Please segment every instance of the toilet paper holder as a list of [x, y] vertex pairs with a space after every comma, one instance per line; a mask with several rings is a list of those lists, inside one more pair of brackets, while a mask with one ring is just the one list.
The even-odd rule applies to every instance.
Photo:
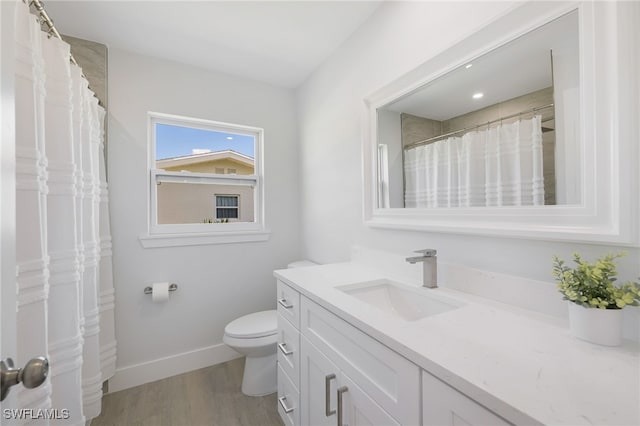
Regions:
[[[171, 285], [170, 283], [168, 290], [172, 292], [177, 290], [178, 289], [178, 285], [174, 283], [172, 283]], [[152, 294], [152, 290], [153, 290], [151, 286], [148, 286], [144, 288], [144, 294]]]

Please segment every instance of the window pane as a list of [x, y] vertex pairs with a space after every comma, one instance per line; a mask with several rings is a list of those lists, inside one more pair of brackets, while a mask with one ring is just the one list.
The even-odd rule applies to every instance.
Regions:
[[[216, 218], [228, 218], [230, 222], [254, 222], [254, 189], [250, 186], [216, 184], [163, 182], [157, 185], [157, 216], [158, 224], [178, 224], [215, 222]], [[216, 216], [216, 193], [238, 194], [233, 196], [220, 197], [232, 199], [235, 204], [223, 205], [222, 210], [234, 210], [234, 214], [230, 216]], [[232, 209], [227, 206], [234, 206]]]
[[216, 211], [217, 217], [218, 219], [227, 218], [231, 219], [232, 218], [237, 218], [238, 216], [238, 209], [236, 208], [217, 208], [217, 213]]
[[238, 199], [239, 197], [235, 195], [230, 195], [232, 196], [216, 196], [216, 206], [221, 207], [232, 206], [237, 207], [238, 205]]
[[224, 174], [225, 170], [241, 175], [249, 175], [254, 174], [255, 138], [254, 136], [171, 125], [156, 123], [155, 127], [156, 147], [156, 168], [168, 171], [185, 171]]

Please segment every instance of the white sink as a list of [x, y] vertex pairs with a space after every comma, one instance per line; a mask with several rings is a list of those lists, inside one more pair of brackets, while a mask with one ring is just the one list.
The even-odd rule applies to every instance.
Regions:
[[461, 307], [464, 304], [442, 296], [433, 294], [435, 290], [419, 287], [414, 287], [383, 279], [336, 287], [337, 289], [398, 318], [408, 321], [415, 321], [425, 317], [435, 315]]

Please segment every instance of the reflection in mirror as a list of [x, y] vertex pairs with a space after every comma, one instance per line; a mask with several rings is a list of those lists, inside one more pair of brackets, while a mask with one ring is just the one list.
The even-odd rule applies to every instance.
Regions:
[[378, 208], [426, 208], [566, 205], [581, 203], [579, 115], [579, 73], [578, 14], [575, 10], [436, 79], [377, 110]]

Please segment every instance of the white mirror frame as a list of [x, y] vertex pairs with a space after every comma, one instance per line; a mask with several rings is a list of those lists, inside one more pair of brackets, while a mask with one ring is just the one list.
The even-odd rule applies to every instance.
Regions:
[[[638, 246], [640, 239], [638, 228], [640, 177], [639, 123], [640, 119], [638, 75], [640, 71], [637, 27], [640, 23], [640, 7], [634, 2], [540, 2], [532, 1], [513, 9], [476, 33], [456, 44], [380, 90], [365, 100], [363, 135], [364, 221], [370, 227], [529, 238]], [[422, 209], [378, 208], [377, 172], [377, 109], [415, 90], [423, 85], [556, 18], [577, 9], [579, 14], [580, 66], [580, 131], [582, 146], [581, 172], [582, 204], [528, 207], [487, 207]]]

